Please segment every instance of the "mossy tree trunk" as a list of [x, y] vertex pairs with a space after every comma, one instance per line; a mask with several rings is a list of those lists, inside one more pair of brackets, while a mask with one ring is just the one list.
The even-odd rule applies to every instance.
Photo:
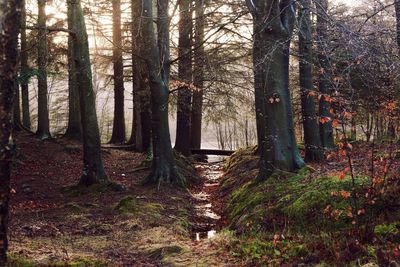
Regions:
[[87, 32], [80, 0], [70, 0], [73, 7], [73, 19], [74, 23], [73, 28], [74, 35], [73, 42], [73, 54], [77, 73], [76, 74], [78, 85], [80, 100], [81, 122], [82, 128], [83, 150], [83, 171], [79, 184], [88, 186], [99, 183], [107, 184], [110, 183], [104, 169], [101, 156], [101, 148], [95, 101], [92, 82], [92, 76]]
[[[170, 47], [163, 47], [161, 52], [157, 43], [157, 39], [154, 30], [152, 11], [152, 0], [139, 0], [142, 14], [141, 40], [143, 47], [143, 56], [146, 63], [150, 85], [151, 95], [152, 127], [153, 159], [151, 172], [146, 181], [157, 184], [163, 183], [183, 185], [183, 180], [178, 172], [174, 157], [170, 139], [168, 109], [168, 104], [169, 92], [167, 78], [166, 80], [168, 70], [161, 71], [161, 58], [166, 58], [170, 56], [166, 54]], [[165, 39], [160, 41], [167, 46], [169, 46]], [[165, 4], [169, 2], [166, 0], [160, 0]]]
[[[68, 124], [66, 132], [65, 137], [77, 140], [81, 140], [82, 136], [82, 132], [80, 112], [79, 95], [78, 87], [77, 74], [74, 58], [73, 44], [74, 40], [72, 35], [68, 35], [68, 90], [69, 96], [68, 94], [69, 109]], [[74, 20], [73, 22], [74, 14], [74, 9], [73, 1], [67, 0], [67, 15], [68, 29], [73, 32], [73, 28]]]
[[12, 158], [13, 143], [11, 134], [13, 129], [12, 120], [13, 100], [13, 96], [16, 85], [17, 72], [18, 68], [18, 37], [20, 26], [20, 12], [22, 8], [22, 0], [0, 0], [0, 93], [0, 156], [0, 266], [5, 266], [7, 259], [8, 240], [7, 235], [8, 229], [9, 209], [10, 187], [10, 177]]
[[299, 66], [300, 91], [301, 97], [301, 105], [303, 126], [305, 147], [305, 160], [310, 162], [323, 160], [323, 151], [321, 147], [321, 143], [318, 124], [318, 118], [316, 115], [316, 111], [315, 94], [312, 94], [313, 90], [312, 65], [313, 60], [312, 49], [311, 14], [310, 12], [311, 4], [311, 0], [302, 0], [299, 12], [299, 55], [300, 59]]
[[36, 134], [39, 139], [43, 140], [51, 138], [49, 126], [48, 98], [47, 77], [47, 63], [48, 57], [47, 38], [46, 15], [45, 9], [46, 5], [46, 0], [38, 0], [38, 18], [37, 22], [38, 34], [37, 40], [38, 60], [38, 68], [39, 72], [38, 77], [38, 125]]
[[317, 20], [317, 39], [318, 59], [320, 72], [319, 79], [319, 91], [320, 95], [319, 108], [320, 123], [319, 123], [321, 143], [325, 149], [332, 149], [334, 146], [333, 130], [332, 123], [331, 104], [329, 100], [331, 93], [331, 76], [332, 78], [331, 68], [328, 56], [327, 45], [328, 23], [327, 18], [328, 4], [328, 0], [316, 0]]
[[304, 163], [299, 153], [295, 139], [290, 95], [288, 78], [289, 70], [289, 50], [295, 19], [294, 1], [288, 0], [282, 1], [266, 0], [252, 1], [248, 0], [247, 3], [253, 17], [254, 29], [254, 40], [255, 46], [261, 50], [257, 52], [260, 57], [254, 56], [254, 67], [256, 98], [259, 102], [256, 106], [258, 115], [256, 119], [261, 120], [258, 127], [264, 124], [264, 129], [259, 130], [262, 134], [259, 139], [260, 154], [261, 152], [259, 179], [264, 179], [268, 177], [277, 169], [281, 169], [287, 171], [293, 171], [303, 166]]
[[191, 1], [187, 0], [178, 0], [180, 18], [178, 26], [179, 35], [178, 46], [178, 78], [182, 84], [180, 86], [178, 91], [177, 108], [177, 115], [176, 134], [175, 149], [184, 155], [187, 156], [191, 154], [191, 140], [190, 136], [191, 120], [191, 102], [192, 94], [190, 90], [190, 85], [192, 82], [192, 42], [191, 38], [192, 34], [192, 24]]
[[29, 74], [28, 55], [28, 50], [26, 30], [26, 1], [24, 0], [21, 12], [21, 32], [20, 36], [21, 42], [21, 52], [20, 57], [21, 73], [21, 77], [20, 81], [21, 85], [22, 107], [22, 123], [25, 128], [30, 129], [31, 127], [30, 114], [29, 93], [28, 78]]
[[204, 67], [205, 61], [204, 44], [203, 46], [204, 38], [205, 17], [204, 14], [204, 0], [195, 0], [195, 12], [194, 47], [196, 48], [194, 52], [193, 65], [193, 82], [196, 89], [193, 93], [192, 100], [191, 123], [191, 148], [197, 149], [201, 149], [201, 141], [202, 119], [203, 100], [204, 78]]
[[121, 22], [121, 0], [112, 0], [113, 20], [113, 69], [114, 73], [113, 77], [114, 85], [114, 108], [113, 129], [111, 138], [110, 143], [119, 144], [124, 143], [126, 138], [125, 127], [124, 102], [124, 77], [123, 64], [122, 45]]

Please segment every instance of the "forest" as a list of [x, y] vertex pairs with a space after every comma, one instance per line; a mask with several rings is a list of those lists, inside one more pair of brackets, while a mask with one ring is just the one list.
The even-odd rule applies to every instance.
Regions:
[[0, 266], [13, 267], [52, 266], [213, 266], [392, 266], [400, 266], [400, 0], [23, 0], [0, 0]]

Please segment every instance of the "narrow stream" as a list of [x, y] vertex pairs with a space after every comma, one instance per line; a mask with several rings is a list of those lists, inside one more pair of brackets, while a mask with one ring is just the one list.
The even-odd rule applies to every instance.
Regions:
[[216, 233], [217, 229], [217, 225], [221, 217], [216, 209], [213, 205], [213, 198], [218, 191], [220, 180], [224, 174], [223, 167], [223, 157], [217, 156], [208, 156], [208, 162], [204, 163], [199, 163], [195, 165], [199, 173], [202, 177], [204, 181], [201, 187], [195, 189], [192, 193], [195, 200], [195, 213], [192, 228], [192, 235], [194, 240], [199, 241], [203, 239], [211, 239]]

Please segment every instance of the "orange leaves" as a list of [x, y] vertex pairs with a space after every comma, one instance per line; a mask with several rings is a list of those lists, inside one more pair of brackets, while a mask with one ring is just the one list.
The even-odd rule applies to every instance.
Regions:
[[322, 125], [323, 124], [327, 123], [332, 120], [331, 119], [330, 117], [320, 117], [319, 121]]
[[316, 97], [318, 95], [316, 91], [314, 91], [310, 90], [308, 94], [308, 96], [312, 97]]

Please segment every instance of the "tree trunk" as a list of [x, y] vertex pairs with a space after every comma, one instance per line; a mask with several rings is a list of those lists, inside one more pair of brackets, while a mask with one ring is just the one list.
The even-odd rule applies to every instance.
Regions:
[[[142, 14], [141, 41], [143, 45], [143, 54], [147, 67], [151, 93], [152, 126], [153, 160], [151, 172], [147, 179], [148, 183], [154, 183], [158, 184], [163, 183], [182, 185], [184, 184], [182, 178], [179, 174], [176, 166], [170, 139], [168, 116], [168, 101], [169, 93], [168, 84], [166, 80], [168, 70], [163, 72], [160, 69], [161, 58], [168, 58], [169, 54], [164, 53], [169, 50], [168, 43], [165, 39], [160, 41], [166, 46], [160, 51], [157, 45], [157, 40], [154, 31], [152, 13], [152, 0], [136, 0], [140, 2], [141, 9]], [[166, 0], [159, 0], [165, 4], [169, 2]], [[164, 12], [168, 10], [167, 8]]]
[[329, 59], [327, 55], [328, 54], [326, 41], [328, 38], [327, 33], [328, 29], [327, 20], [328, 0], [317, 0], [316, 6], [317, 12], [317, 40], [318, 58], [320, 70], [319, 81], [319, 91], [320, 95], [319, 108], [320, 123], [319, 123], [321, 142], [322, 146], [326, 149], [331, 149], [334, 147], [334, 143], [332, 123], [331, 104], [328, 100], [331, 93], [330, 83], [331, 75], [332, 77], [331, 70]]
[[119, 144], [124, 143], [126, 138], [125, 127], [124, 104], [124, 80], [123, 65], [122, 48], [121, 25], [121, 0], [112, 0], [113, 14], [113, 50], [114, 88], [114, 111], [113, 130], [111, 138], [110, 143]]
[[191, 99], [192, 95], [190, 89], [190, 85], [192, 82], [192, 55], [191, 50], [192, 46], [192, 42], [191, 38], [192, 34], [191, 1], [183, 0], [179, 0], [179, 10], [180, 18], [178, 28], [179, 32], [178, 51], [178, 56], [179, 60], [178, 65], [178, 77], [182, 85], [178, 88], [177, 113], [176, 139], [175, 144], [175, 149], [184, 155], [187, 156], [191, 154], [191, 140], [190, 135], [191, 121]]
[[[68, 35], [68, 94], [69, 107], [68, 126], [65, 135], [65, 137], [77, 140], [81, 140], [82, 136], [81, 117], [80, 112], [79, 95], [79, 91], [77, 77], [77, 73], [74, 58], [73, 44], [74, 40], [72, 35]], [[67, 1], [68, 17], [68, 29], [72, 31], [74, 22], [73, 20], [74, 14], [73, 5], [71, 1]]]
[[71, 3], [73, 6], [73, 18], [74, 24], [73, 31], [75, 34], [73, 41], [73, 48], [79, 92], [80, 100], [81, 119], [83, 146], [83, 171], [79, 184], [89, 186], [93, 184], [100, 183], [106, 184], [110, 183], [104, 169], [101, 157], [100, 137], [97, 119], [94, 92], [93, 93], [92, 77], [87, 32], [80, 0]]
[[20, 131], [21, 129], [22, 122], [21, 121], [21, 117], [20, 98], [20, 89], [18, 83], [15, 83], [14, 87], [14, 91], [13, 110], [13, 123], [14, 131]]
[[204, 28], [205, 24], [204, 9], [204, 0], [196, 0], [195, 3], [195, 44], [196, 50], [194, 51], [193, 82], [196, 89], [193, 93], [192, 103], [191, 122], [191, 148], [196, 149], [200, 149], [201, 147], [202, 113], [203, 102], [204, 78], [204, 67], [205, 61], [204, 44], [203, 46], [204, 38]]
[[21, 84], [22, 106], [22, 123], [25, 128], [30, 129], [31, 127], [30, 115], [29, 94], [29, 89], [28, 85], [29, 79], [28, 80], [29, 74], [28, 55], [28, 51], [26, 31], [26, 1], [24, 0], [21, 12], [21, 53], [20, 57], [21, 65]]
[[[294, 9], [294, 5], [292, 1], [254, 1], [248, 0], [247, 4], [253, 16], [255, 33], [254, 36], [254, 45], [262, 50], [258, 52], [261, 57], [258, 60], [254, 55], [254, 69], [255, 75], [256, 97], [261, 97], [262, 100], [257, 99], [262, 106], [257, 112], [263, 112], [256, 117], [262, 120], [259, 125], [265, 124], [264, 132], [265, 136], [259, 137], [259, 144], [261, 156], [260, 165], [259, 179], [264, 179], [268, 177], [277, 169], [281, 169], [287, 171], [293, 171], [303, 166], [304, 163], [300, 156], [295, 140], [293, 124], [293, 118], [290, 95], [288, 86], [289, 48], [295, 18]], [[269, 60], [259, 60], [267, 58]]]
[[301, 99], [302, 117], [304, 134], [305, 150], [305, 160], [310, 162], [323, 160], [323, 152], [321, 148], [321, 143], [318, 125], [318, 119], [316, 115], [316, 106], [315, 99], [311, 93], [313, 89], [312, 68], [313, 55], [312, 54], [312, 44], [311, 21], [310, 14], [311, 0], [304, 0], [300, 2], [302, 5], [299, 11], [299, 19], [300, 23], [299, 36], [299, 55], [300, 59], [299, 66], [300, 91]]
[[133, 0], [131, 4], [132, 20], [132, 76], [133, 84], [133, 112], [132, 131], [130, 139], [127, 143], [135, 145], [135, 150], [139, 152], [145, 152], [150, 148], [151, 140], [151, 125], [150, 102], [150, 90], [148, 82], [148, 76], [146, 72], [146, 67], [140, 55], [142, 54], [143, 48], [140, 41], [142, 32], [140, 31], [141, 25], [141, 8], [138, 1]]
[[18, 64], [18, 37], [20, 26], [20, 12], [22, 8], [22, 0], [0, 0], [0, 92], [0, 120], [1, 124], [0, 129], [0, 216], [0, 266], [5, 266], [7, 259], [8, 240], [7, 235], [8, 229], [9, 209], [10, 187], [10, 176], [13, 154], [13, 150], [12, 131], [13, 127], [12, 122], [13, 96], [16, 83]]
[[38, 42], [37, 46], [38, 52], [38, 68], [39, 72], [38, 77], [38, 125], [36, 134], [38, 138], [42, 140], [51, 138], [49, 127], [49, 120], [47, 92], [47, 60], [48, 56], [47, 41], [46, 13], [45, 11], [46, 0], [38, 0], [38, 19], [37, 23], [38, 31]]

